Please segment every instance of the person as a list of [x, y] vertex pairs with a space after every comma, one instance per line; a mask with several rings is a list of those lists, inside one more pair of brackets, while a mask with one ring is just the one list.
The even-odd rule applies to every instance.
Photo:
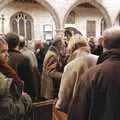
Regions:
[[42, 96], [46, 99], [56, 98], [58, 94], [59, 87], [62, 74], [63, 70], [63, 66], [61, 60], [61, 54], [60, 52], [63, 46], [63, 44], [61, 40], [61, 38], [57, 37], [59, 38], [55, 38], [52, 44], [46, 54], [44, 59], [43, 66], [42, 78], [41, 87], [41, 92]]
[[102, 45], [105, 51], [98, 59], [97, 63], [98, 65], [92, 68], [84, 74], [82, 81], [78, 83], [78, 86], [76, 90], [76, 95], [73, 101], [70, 112], [69, 113], [69, 120], [119, 120], [120, 118], [120, 112], [119, 114], [120, 108], [120, 61], [120, 28], [114, 27], [110, 28], [109, 28], [103, 32], [102, 43]]
[[40, 74], [38, 68], [37, 59], [33, 51], [26, 46], [26, 42], [24, 37], [22, 36], [20, 36], [20, 40], [19, 49], [21, 53], [25, 56], [29, 58], [32, 69], [33, 76], [33, 80], [35, 84], [35, 88], [36, 98], [37, 101], [40, 97]]
[[38, 69], [40, 73], [42, 73], [43, 65], [43, 63], [45, 55], [46, 54], [49, 47], [46, 43], [42, 42], [40, 41], [42, 40], [36, 40], [35, 43], [35, 48], [34, 46], [35, 51], [36, 59], [37, 57]]
[[96, 46], [95, 43], [95, 38], [94, 37], [90, 37], [89, 40], [88, 45], [89, 43], [90, 51], [93, 55], [93, 52]]
[[30, 95], [33, 100], [35, 100], [37, 95], [36, 96], [35, 85], [33, 78], [32, 65], [31, 67], [30, 59], [22, 54], [19, 49], [20, 40], [19, 36], [15, 33], [9, 32], [11, 33], [7, 33], [5, 36], [5, 38], [8, 44], [9, 60], [8, 62], [11, 67], [15, 70], [18, 75], [24, 82], [24, 90]]
[[98, 57], [94, 55], [90, 54], [89, 49], [87, 38], [84, 37], [78, 34], [72, 36], [70, 40], [68, 45], [69, 51], [71, 51], [72, 57], [71, 61], [65, 66], [61, 81], [60, 88], [58, 96], [58, 99], [56, 103], [55, 108], [63, 112], [68, 113], [75, 94], [74, 91], [76, 88], [77, 83], [79, 80], [80, 82], [82, 77], [85, 72], [86, 71], [91, 67], [92, 67], [96, 64], [97, 60]]
[[[30, 96], [27, 94], [23, 92], [24, 83], [18, 76], [14, 70], [9, 66], [8, 61], [8, 46], [6, 41], [2, 38], [0, 38], [0, 120], [16, 120], [25, 118], [26, 113], [30, 112], [32, 102]], [[26, 119], [27, 120], [28, 120], [27, 116]]]
[[97, 44], [92, 52], [94, 54], [100, 56], [103, 52], [102, 40], [102, 36], [101, 35], [98, 39], [98, 44]]

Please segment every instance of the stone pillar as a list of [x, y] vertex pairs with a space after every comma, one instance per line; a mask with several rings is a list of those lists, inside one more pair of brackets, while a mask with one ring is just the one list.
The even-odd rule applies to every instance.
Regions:
[[1, 17], [2, 29], [1, 27], [2, 33], [3, 35], [4, 33], [4, 19], [5, 21], [4, 16], [2, 13]]

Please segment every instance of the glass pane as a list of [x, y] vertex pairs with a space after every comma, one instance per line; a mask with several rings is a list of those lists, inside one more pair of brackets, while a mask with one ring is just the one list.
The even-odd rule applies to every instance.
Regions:
[[94, 21], [87, 21], [87, 37], [95, 36], [94, 37], [96, 36], [96, 22]]
[[25, 36], [24, 24], [24, 20], [22, 19], [20, 19], [19, 22], [19, 26], [20, 34], [21, 36]]
[[27, 20], [26, 23], [26, 34], [27, 40], [32, 40], [31, 33], [31, 21]]
[[22, 12], [20, 12], [16, 14], [11, 18], [11, 25], [12, 31], [17, 33], [22, 36], [26, 37], [28, 40], [32, 40], [32, 23], [33, 25], [31, 16], [28, 15]]
[[12, 32], [14, 32], [18, 34], [18, 31], [17, 22], [18, 21], [14, 20], [12, 22]]

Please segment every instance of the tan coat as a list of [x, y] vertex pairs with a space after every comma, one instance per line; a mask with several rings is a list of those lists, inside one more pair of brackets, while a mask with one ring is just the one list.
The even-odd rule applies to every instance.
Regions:
[[82, 47], [75, 51], [74, 51], [73, 55], [74, 53], [74, 58], [71, 62], [66, 65], [64, 71], [61, 81], [60, 88], [58, 96], [58, 99], [56, 104], [56, 108], [57, 108], [64, 112], [68, 112], [69, 107], [72, 102], [72, 98], [73, 98], [75, 94], [74, 92], [77, 82], [78, 81], [79, 81], [83, 74], [84, 73], [91, 67], [95, 65], [97, 60], [97, 56], [91, 54], [86, 51], [87, 50], [86, 47]]
[[58, 92], [61, 78], [62, 74], [62, 67], [63, 67], [61, 62], [60, 59], [60, 55], [56, 50], [55, 48], [51, 48], [50, 51], [49, 49], [44, 59], [43, 68], [42, 78], [41, 87], [41, 95], [46, 98], [48, 99], [56, 97], [56, 96]]

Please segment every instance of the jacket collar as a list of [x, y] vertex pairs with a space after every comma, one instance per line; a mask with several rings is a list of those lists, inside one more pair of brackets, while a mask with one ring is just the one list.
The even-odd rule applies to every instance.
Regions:
[[98, 64], [102, 63], [106, 60], [119, 60], [120, 62], [120, 52], [116, 50], [110, 50], [103, 53], [103, 54], [99, 56], [97, 63]]

